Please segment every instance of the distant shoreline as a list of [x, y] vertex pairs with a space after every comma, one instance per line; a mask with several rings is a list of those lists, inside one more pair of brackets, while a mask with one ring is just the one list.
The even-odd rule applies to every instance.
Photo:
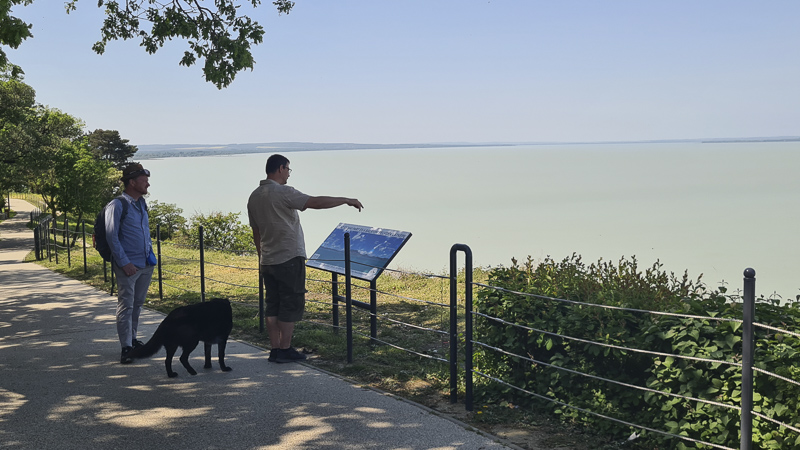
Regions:
[[626, 141], [568, 142], [465, 143], [384, 144], [327, 143], [285, 142], [213, 145], [195, 144], [151, 144], [139, 145], [135, 158], [141, 160], [180, 157], [216, 156], [261, 153], [285, 153], [307, 151], [375, 150], [388, 149], [461, 148], [487, 147], [492, 146], [499, 147], [545, 145], [636, 144], [685, 143], [761, 143], [784, 142], [800, 142], [800, 136], [780, 137], [728, 138]]

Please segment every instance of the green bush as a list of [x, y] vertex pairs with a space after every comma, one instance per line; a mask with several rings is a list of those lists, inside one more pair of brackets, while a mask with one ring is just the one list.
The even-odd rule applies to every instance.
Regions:
[[[729, 447], [738, 447], [740, 418], [738, 410], [644, 391], [550, 367], [547, 364], [631, 385], [737, 406], [741, 400], [741, 368], [734, 365], [647, 354], [583, 342], [594, 341], [621, 347], [737, 363], [741, 362], [741, 322], [715, 319], [742, 319], [742, 306], [722, 290], [711, 291], [700, 281], [664, 272], [659, 262], [640, 272], [636, 258], [622, 259], [617, 264], [601, 261], [586, 266], [576, 254], [559, 262], [549, 258], [537, 265], [529, 258], [521, 267], [515, 260], [510, 268], [499, 267], [489, 272], [489, 284], [506, 290], [484, 288], [476, 293], [475, 308], [480, 313], [522, 326], [516, 327], [478, 316], [475, 321], [475, 340], [546, 364], [538, 364], [476, 345], [476, 370], [536, 394], [620, 420]], [[662, 447], [695, 448], [693, 442], [648, 433], [531, 396], [479, 376], [475, 389], [476, 401], [484, 404], [505, 402], [549, 410], [566, 421], [581, 422], [616, 438], [625, 438], [634, 431], [645, 436], [637, 441], [643, 448]], [[800, 341], [790, 335], [779, 335], [763, 327], [757, 328], [756, 366], [798, 380], [800, 373]], [[789, 424], [800, 423], [797, 386], [757, 372], [755, 383], [755, 411]], [[754, 422], [754, 440], [760, 448], [800, 448], [800, 438], [794, 432], [759, 419]], [[797, 304], [784, 307], [762, 299], [757, 308], [756, 322], [795, 331], [800, 316]], [[691, 318], [573, 304], [555, 299], [641, 310], [668, 312], [701, 317]], [[554, 334], [580, 339], [565, 339]]]
[[239, 213], [228, 213], [212, 212], [207, 215], [197, 214], [190, 218], [190, 224], [185, 232], [186, 242], [195, 248], [199, 248], [199, 226], [203, 226], [204, 247], [237, 252], [246, 252], [255, 253], [256, 251], [253, 241], [252, 232], [249, 226], [242, 224], [239, 220]]
[[186, 229], [186, 219], [180, 215], [184, 211], [175, 204], [164, 203], [154, 200], [149, 206], [149, 225], [152, 238], [156, 238], [158, 227], [160, 224], [160, 236], [162, 240], [168, 240], [173, 238]]

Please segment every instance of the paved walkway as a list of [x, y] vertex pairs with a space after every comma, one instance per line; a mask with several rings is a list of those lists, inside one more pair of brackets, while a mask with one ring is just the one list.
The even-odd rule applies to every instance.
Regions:
[[[33, 247], [33, 232], [25, 227], [32, 205], [12, 198], [11, 206], [19, 215], [0, 224], [0, 447], [12, 449], [170, 449], [175, 448], [220, 449], [508, 449], [494, 437], [482, 435], [466, 426], [434, 414], [422, 407], [370, 389], [364, 389], [303, 364], [269, 364], [266, 351], [237, 341], [229, 342], [226, 360], [233, 372], [202, 368], [202, 345], [193, 354], [192, 362], [199, 375], [190, 377], [175, 359], [177, 378], [168, 379], [163, 366], [164, 350], [153, 358], [128, 365], [119, 364], [119, 346], [114, 325], [115, 297], [31, 263], [20, 262]], [[159, 312], [143, 312], [140, 336], [149, 338], [163, 317]]]

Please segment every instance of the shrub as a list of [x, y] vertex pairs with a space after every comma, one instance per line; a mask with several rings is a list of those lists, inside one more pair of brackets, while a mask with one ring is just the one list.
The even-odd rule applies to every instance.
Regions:
[[[721, 445], [736, 446], [739, 440], [739, 411], [636, 389], [547, 366], [551, 365], [631, 385], [737, 406], [741, 400], [741, 368], [729, 364], [659, 356], [594, 344], [588, 340], [627, 348], [732, 362], [741, 362], [741, 322], [712, 320], [713, 317], [741, 320], [742, 307], [722, 290], [710, 292], [702, 282], [664, 272], [659, 262], [640, 272], [636, 259], [622, 259], [616, 264], [600, 261], [587, 266], [575, 254], [559, 262], [549, 258], [537, 265], [529, 259], [521, 266], [514, 260], [511, 267], [491, 270], [488, 284], [506, 289], [482, 289], [476, 294], [475, 307], [480, 313], [522, 326], [517, 327], [479, 316], [475, 320], [475, 340], [545, 364], [538, 364], [476, 345], [476, 369], [520, 388], [580, 408], [628, 422]], [[632, 428], [528, 395], [518, 390], [478, 377], [475, 389], [476, 401], [487, 403], [511, 401], [515, 404], [548, 409], [565, 420], [584, 423], [619, 439], [641, 430]], [[762, 328], [757, 335], [756, 367], [795, 377], [800, 374], [800, 341], [791, 335], [780, 335]], [[773, 377], [758, 372], [755, 382], [756, 411], [790, 424], [798, 423], [798, 387], [787, 383], [777, 386]], [[795, 433], [764, 421], [755, 421], [754, 440], [763, 448], [794, 448], [800, 441]], [[784, 307], [761, 299], [755, 321], [778, 327], [797, 326], [800, 309], [795, 305]], [[646, 432], [643, 444], [690, 448], [693, 443]], [[572, 304], [554, 299], [634, 309], [678, 313], [702, 318], [673, 316]]]
[[199, 248], [199, 227], [203, 225], [204, 233], [204, 247], [220, 250], [226, 250], [238, 252], [256, 252], [250, 227], [243, 224], [239, 221], [239, 213], [231, 213], [225, 214], [218, 212], [213, 212], [207, 215], [197, 214], [190, 218], [190, 225], [185, 233], [188, 243], [195, 248]]
[[166, 240], [171, 239], [186, 228], [186, 219], [180, 215], [184, 211], [175, 204], [163, 203], [154, 200], [148, 207], [149, 222], [151, 237], [155, 238], [157, 231], [157, 225], [161, 225], [160, 231], [161, 239]]

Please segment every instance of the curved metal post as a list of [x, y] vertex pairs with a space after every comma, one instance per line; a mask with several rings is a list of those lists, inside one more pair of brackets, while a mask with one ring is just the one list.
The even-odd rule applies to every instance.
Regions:
[[747, 268], [744, 272], [743, 321], [743, 345], [741, 399], [741, 431], [740, 450], [751, 450], [753, 445], [752, 436], [753, 385], [754, 343], [754, 328], [753, 324], [755, 312], [755, 269]]
[[455, 244], [451, 247], [450, 256], [450, 391], [451, 403], [457, 403], [458, 359], [458, 319], [457, 278], [458, 274], [457, 265], [457, 252], [462, 250], [465, 254], [465, 377], [466, 381], [465, 406], [468, 411], [472, 411], [472, 314], [472, 251], [466, 244]]

